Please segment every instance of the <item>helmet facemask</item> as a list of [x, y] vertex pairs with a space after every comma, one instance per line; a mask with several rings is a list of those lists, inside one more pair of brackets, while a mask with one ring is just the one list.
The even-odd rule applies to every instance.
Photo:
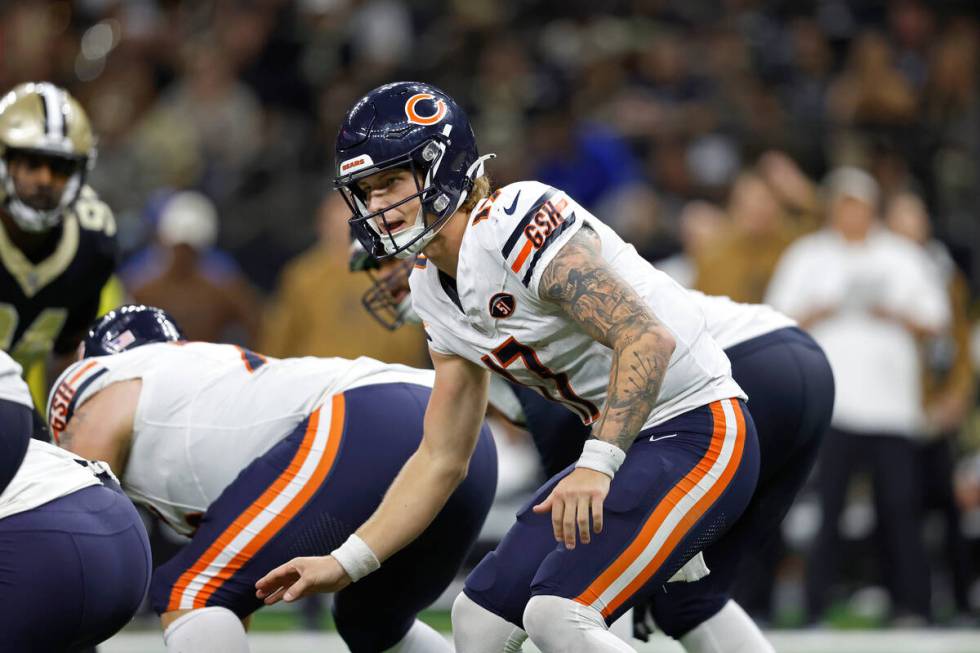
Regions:
[[[77, 199], [85, 182], [86, 173], [89, 167], [87, 157], [71, 157], [56, 155], [48, 152], [7, 148], [0, 160], [0, 183], [3, 187], [4, 197], [3, 208], [7, 211], [22, 230], [37, 233], [46, 231], [58, 225], [61, 221], [64, 213]], [[54, 174], [68, 176], [59, 198], [51, 208], [39, 208], [31, 205], [18, 193], [14, 176], [11, 172], [8, 159], [13, 156], [37, 157], [46, 159]]]
[[411, 292], [408, 288], [408, 278], [414, 266], [414, 259], [401, 260], [384, 270], [370, 269], [365, 270], [373, 281], [372, 286], [362, 295], [362, 303], [366, 310], [386, 329], [394, 331], [406, 323], [417, 323], [421, 321], [412, 308]]
[[[446, 144], [433, 139], [420, 145], [405, 155], [380, 163], [346, 176], [338, 178], [335, 184], [350, 207], [353, 214], [349, 221], [352, 231], [368, 252], [380, 261], [394, 256], [403, 259], [415, 256], [426, 246], [465, 198], [465, 190], [456, 206], [449, 212], [450, 198], [433, 181], [443, 160]], [[416, 186], [416, 192], [395, 203], [372, 212], [368, 211], [366, 197], [358, 185], [358, 181], [384, 171], [401, 168], [408, 171]], [[395, 233], [390, 233], [386, 212], [416, 199], [420, 200], [420, 208], [412, 223]]]

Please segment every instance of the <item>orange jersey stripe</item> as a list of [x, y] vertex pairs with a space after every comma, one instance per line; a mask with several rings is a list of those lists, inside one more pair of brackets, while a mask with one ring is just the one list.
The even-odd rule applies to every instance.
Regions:
[[[225, 582], [257, 551], [269, 541], [306, 503], [327, 476], [336, 458], [343, 429], [345, 405], [343, 395], [334, 395], [332, 402], [332, 415], [327, 447], [311, 477], [296, 496], [266, 527], [250, 540], [234, 558], [213, 576], [209, 580], [195, 598], [193, 604], [195, 608], [205, 607], [207, 599]], [[274, 501], [294, 478], [312, 452], [312, 445], [319, 427], [320, 409], [312, 413], [302, 443], [287, 468], [265, 492], [254, 502], [220, 535], [191, 568], [183, 573], [172, 588], [168, 610], [180, 609], [181, 598], [193, 579], [204, 571], [233, 540], [241, 533], [248, 524]]]
[[[721, 454], [727, 426], [723, 409], [720, 402], [713, 402], [710, 406], [714, 422], [712, 438], [707, 451], [691, 471], [672, 488], [656, 507], [630, 545], [587, 589], [574, 599], [578, 602], [589, 605], [596, 601], [627, 569], [643, 552], [653, 539], [658, 529], [681, 498], [692, 490], [710, 470]], [[736, 436], [736, 447], [722, 476], [709, 491], [682, 519], [641, 574], [619, 593], [601, 612], [607, 617], [651, 578], [683, 537], [696, 523], [702, 514], [727, 485], [737, 468], [741, 456], [744, 428], [737, 405], [733, 401], [739, 430]]]
[[533, 249], [533, 245], [530, 240], [527, 240], [524, 245], [512, 266], [512, 271], [516, 273], [521, 268]]
[[93, 367], [98, 364], [94, 359], [83, 366], [71, 378], [68, 382], [68, 385], [73, 386], [79, 378], [85, 374], [89, 370]]

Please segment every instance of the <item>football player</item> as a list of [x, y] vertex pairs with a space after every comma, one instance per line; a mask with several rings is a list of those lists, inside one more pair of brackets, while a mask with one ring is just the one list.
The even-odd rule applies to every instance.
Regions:
[[90, 463], [49, 444], [31, 439], [33, 405], [26, 383], [21, 378], [21, 367], [4, 352], [0, 351], [0, 546], [0, 585], [6, 597], [0, 628], [4, 651], [75, 651], [106, 640], [129, 622], [141, 603], [149, 584], [151, 565], [149, 543], [141, 519], [103, 463]]
[[[67, 91], [44, 81], [18, 85], [0, 99], [0, 348], [10, 353], [28, 372], [47, 363], [53, 350], [52, 378], [71, 361], [71, 356], [97, 312], [102, 288], [110, 278], [116, 262], [116, 225], [111, 211], [84, 182], [96, 158], [95, 139], [84, 109]], [[33, 386], [37, 405], [43, 407], [44, 391]]]
[[[693, 582], [673, 584], [654, 594], [647, 608], [637, 608], [636, 635], [645, 640], [650, 633], [647, 614], [668, 634], [678, 640], [690, 651], [711, 650], [711, 641], [725, 642], [725, 650], [736, 650], [740, 641], [754, 651], [772, 650], [730, 598], [738, 573], [740, 555], [758, 555], [766, 551], [810, 471], [831, 416], [834, 396], [833, 376], [824, 352], [809, 335], [797, 328], [794, 321], [767, 306], [744, 304], [690, 290], [705, 315], [708, 333], [722, 346], [732, 365], [732, 376], [750, 397], [749, 408], [757, 428], [760, 446], [760, 472], [758, 486], [744, 515], [722, 539], [703, 553], [711, 575]], [[575, 462], [590, 431], [571, 411], [519, 386], [511, 386], [522, 411], [520, 417], [537, 446], [544, 468], [550, 477]], [[390, 330], [419, 319], [411, 307], [409, 275], [413, 262], [393, 259], [378, 262], [357, 243], [351, 247], [350, 270], [371, 272], [374, 282], [362, 298], [365, 308]], [[534, 566], [526, 564], [524, 591], [510, 583], [519, 579], [511, 574], [507, 583], [491, 581], [489, 589], [477, 591], [489, 574], [496, 575], [496, 556], [486, 558], [468, 579], [466, 595], [516, 625], [529, 595]]]
[[[452, 98], [428, 84], [396, 83], [377, 88], [354, 105], [342, 124], [337, 143], [337, 186], [352, 207], [352, 231], [375, 258], [420, 256], [410, 278], [413, 307], [423, 320], [435, 369], [435, 383], [427, 410], [424, 443], [408, 461], [376, 513], [329, 557], [295, 560], [271, 571], [257, 586], [266, 601], [345, 587], [365, 570], [374, 569], [417, 536], [462, 479], [485, 407], [490, 370], [560, 401], [594, 429], [574, 467], [548, 482], [509, 533], [507, 555], [498, 549], [496, 570], [504, 576], [520, 572], [522, 558], [536, 561], [530, 597], [520, 618], [531, 639], [545, 652], [632, 651], [606, 627], [634, 604], [642, 604], [700, 550], [714, 543], [739, 518], [753, 493], [758, 475], [758, 444], [754, 427], [723, 351], [706, 331], [702, 312], [682, 288], [644, 261], [610, 229], [562, 191], [533, 181], [512, 184], [491, 194], [468, 119]], [[514, 625], [467, 599], [474, 609], [454, 610], [457, 651], [485, 650], [487, 640], [510, 636]]]
[[[298, 555], [319, 555], [338, 546], [374, 511], [396, 474], [421, 441], [423, 411], [432, 387], [433, 373], [367, 359], [312, 358], [272, 359], [235, 346], [183, 341], [180, 329], [164, 311], [142, 306], [125, 306], [104, 316], [83, 340], [81, 360], [69, 367], [56, 382], [49, 399], [48, 416], [58, 445], [84, 456], [99, 456], [111, 465], [129, 496], [155, 513], [191, 541], [173, 558], [155, 569], [150, 590], [151, 605], [161, 618], [167, 650], [189, 653], [218, 650], [230, 653], [249, 650], [242, 621], [262, 605], [253, 588], [263, 572]], [[451, 652], [450, 643], [415, 617], [441, 594], [455, 576], [488, 513], [496, 485], [496, 454], [487, 428], [473, 442], [474, 450], [467, 476], [414, 543], [392, 558], [383, 570], [338, 593], [333, 605], [337, 629], [352, 651]]]

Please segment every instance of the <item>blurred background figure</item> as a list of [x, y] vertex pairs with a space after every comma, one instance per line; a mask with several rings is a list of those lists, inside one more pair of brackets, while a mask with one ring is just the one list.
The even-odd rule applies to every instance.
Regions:
[[367, 274], [350, 274], [348, 267], [348, 254], [351, 238], [346, 222], [350, 211], [338, 193], [332, 193], [322, 202], [318, 217], [319, 239], [309, 250], [288, 265], [284, 271], [276, 294], [266, 314], [258, 349], [269, 356], [284, 357], [309, 355], [355, 358], [363, 355], [386, 361], [428, 367], [424, 335], [420, 325], [408, 324], [394, 332], [388, 331], [363, 309], [362, 298], [373, 282]]
[[975, 574], [967, 542], [963, 535], [960, 508], [954, 496], [954, 460], [963, 454], [962, 431], [975, 397], [976, 388], [971, 355], [968, 289], [964, 276], [956, 267], [945, 245], [932, 237], [931, 225], [926, 207], [918, 196], [910, 192], [903, 192], [890, 199], [885, 215], [888, 228], [921, 246], [935, 266], [948, 294], [952, 318], [951, 328], [942, 335], [926, 339], [922, 342], [923, 366], [922, 382], [925, 435], [920, 452], [925, 496], [924, 507], [928, 513], [937, 513], [941, 517], [943, 534], [938, 569], [949, 580], [943, 585], [953, 590], [946, 602], [961, 621], [973, 612], [969, 600], [969, 591]]
[[180, 320], [189, 339], [213, 342], [232, 342], [251, 347], [255, 341], [260, 317], [261, 306], [258, 296], [231, 258], [213, 250], [217, 239], [218, 219], [214, 204], [203, 194], [191, 190], [174, 193], [163, 205], [157, 225], [158, 249], [147, 254], [143, 264], [142, 279], [131, 279], [130, 292], [136, 302], [162, 308]]
[[678, 221], [678, 235], [682, 250], [669, 257], [656, 261], [656, 266], [686, 288], [694, 288], [701, 259], [720, 237], [727, 222], [724, 210], [710, 202], [702, 200], [695, 200], [686, 204], [680, 214]]
[[739, 175], [734, 182], [728, 198], [726, 227], [717, 239], [707, 244], [697, 260], [697, 273], [693, 287], [708, 294], [728, 296], [737, 302], [762, 303], [769, 280], [782, 253], [796, 237], [815, 227], [816, 196], [813, 186], [792, 160], [781, 152], [768, 152], [754, 168]]
[[920, 338], [941, 336], [949, 324], [949, 303], [945, 289], [932, 262], [918, 245], [885, 230], [878, 220], [879, 187], [871, 176], [857, 168], [839, 168], [830, 174], [824, 185], [827, 198], [827, 227], [794, 243], [781, 258], [767, 293], [767, 302], [794, 318], [822, 344], [832, 365], [838, 390], [831, 430], [824, 443], [817, 473], [822, 523], [810, 557], [807, 578], [807, 607], [809, 621], [824, 619], [836, 577], [844, 563], [839, 524], [854, 474], [866, 469], [871, 472], [877, 530], [882, 552], [880, 573], [891, 593], [893, 622], [926, 624], [931, 617], [929, 568], [924, 546], [922, 523], [924, 486], [919, 454], [927, 425], [923, 401]]

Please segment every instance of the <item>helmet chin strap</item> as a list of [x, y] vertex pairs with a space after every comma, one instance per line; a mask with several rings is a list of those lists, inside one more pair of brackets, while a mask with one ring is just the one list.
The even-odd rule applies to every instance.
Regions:
[[[421, 252], [441, 230], [449, 220], [447, 219], [424, 236], [420, 238], [409, 247], [395, 255], [398, 259], [405, 259], [415, 256]], [[413, 225], [395, 235], [396, 244], [399, 239], [405, 242], [411, 242], [425, 230], [424, 217], [424, 207], [420, 206]], [[494, 152], [479, 157], [468, 168], [465, 175], [471, 182], [484, 174], [485, 170], [484, 162], [497, 156]], [[468, 196], [468, 191], [461, 193], [456, 205], [450, 215], [460, 208]], [[384, 241], [387, 250], [390, 241]]]
[[26, 232], [39, 233], [55, 227], [61, 220], [63, 212], [67, 209], [78, 196], [81, 185], [81, 175], [77, 172], [71, 176], [62, 192], [60, 202], [55, 208], [46, 211], [33, 208], [21, 200], [17, 194], [12, 178], [7, 173], [6, 166], [1, 163], [0, 174], [3, 178], [4, 190], [7, 196], [5, 207], [19, 227]]

